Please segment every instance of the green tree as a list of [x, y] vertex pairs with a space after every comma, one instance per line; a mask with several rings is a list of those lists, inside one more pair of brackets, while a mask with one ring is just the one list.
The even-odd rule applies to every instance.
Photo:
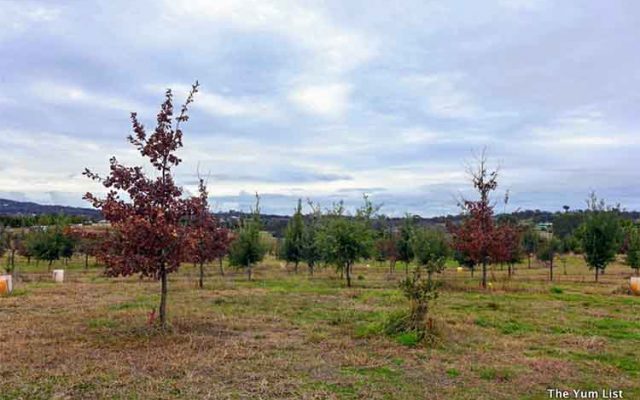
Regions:
[[302, 202], [300, 198], [294, 213], [291, 219], [289, 220], [285, 234], [283, 246], [281, 255], [283, 259], [294, 264], [295, 273], [298, 273], [298, 265], [303, 259], [303, 237], [305, 228], [304, 223], [304, 219], [302, 213]]
[[556, 237], [561, 240], [568, 236], [573, 235], [583, 222], [584, 216], [582, 212], [568, 212], [568, 210], [563, 213], [556, 213], [553, 218], [553, 232]]
[[431, 280], [433, 273], [439, 273], [443, 271], [445, 267], [446, 260], [449, 255], [450, 251], [449, 245], [443, 232], [433, 229], [421, 228], [423, 229], [414, 229], [411, 241], [412, 250], [415, 256], [415, 259], [419, 267], [423, 268], [427, 271], [428, 280]]
[[554, 237], [547, 239], [543, 239], [540, 243], [537, 250], [537, 258], [546, 263], [549, 267], [549, 271], [550, 281], [553, 281], [554, 260], [557, 254], [561, 248], [561, 242]]
[[336, 266], [346, 277], [348, 287], [352, 287], [351, 278], [353, 265], [361, 259], [371, 257], [374, 239], [371, 224], [371, 217], [377, 210], [365, 195], [364, 199], [365, 203], [357, 212], [355, 216], [346, 215], [343, 203], [339, 202], [334, 207], [323, 219], [322, 227], [318, 233], [318, 243], [325, 261]]
[[405, 275], [408, 275], [408, 269], [409, 263], [415, 258], [411, 244], [411, 240], [415, 226], [413, 217], [411, 215], [407, 214], [404, 219], [397, 237], [397, 242], [396, 246], [397, 252], [397, 261], [403, 262], [405, 265]]
[[604, 271], [607, 265], [614, 260], [621, 243], [623, 234], [620, 223], [619, 208], [615, 207], [606, 206], [604, 200], [598, 199], [593, 192], [588, 200], [588, 210], [586, 213], [584, 222], [580, 229], [580, 234], [585, 260], [590, 269], [595, 269], [595, 280], [597, 283], [599, 273]]
[[235, 240], [231, 244], [229, 252], [229, 259], [230, 265], [246, 269], [248, 280], [252, 280], [252, 269], [254, 264], [263, 260], [267, 250], [262, 241], [260, 233], [261, 227], [259, 201], [258, 195], [256, 195], [256, 205], [251, 217], [241, 221], [241, 225], [237, 232]]
[[401, 281], [400, 287], [404, 294], [410, 303], [410, 310], [407, 321], [405, 323], [403, 329], [415, 332], [419, 341], [421, 341], [425, 338], [427, 330], [427, 320], [429, 309], [429, 303], [438, 297], [437, 287], [437, 283], [431, 279], [424, 279], [422, 272], [422, 268], [418, 267], [414, 271], [412, 275]]
[[316, 264], [322, 260], [322, 253], [318, 239], [318, 231], [321, 217], [320, 209], [313, 206], [313, 204], [309, 204], [312, 206], [312, 213], [304, 227], [302, 236], [301, 257], [304, 262], [308, 265], [310, 275], [313, 275]]
[[626, 262], [631, 268], [635, 270], [636, 275], [640, 275], [640, 228], [634, 225], [629, 227], [627, 231], [628, 240], [627, 247]]
[[32, 237], [29, 238], [29, 245], [32, 249], [36, 259], [48, 262], [48, 267], [49, 271], [53, 262], [59, 260], [68, 251], [69, 241], [64, 235], [62, 227], [58, 226], [49, 226], [44, 229], [34, 232]]

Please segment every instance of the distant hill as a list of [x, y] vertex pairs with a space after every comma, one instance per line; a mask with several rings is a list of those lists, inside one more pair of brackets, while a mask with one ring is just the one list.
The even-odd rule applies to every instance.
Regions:
[[0, 199], [0, 215], [5, 216], [34, 216], [41, 215], [62, 214], [72, 216], [78, 216], [96, 220], [102, 219], [101, 213], [95, 209], [74, 207], [55, 205], [43, 205], [31, 202], [24, 202], [5, 199]]

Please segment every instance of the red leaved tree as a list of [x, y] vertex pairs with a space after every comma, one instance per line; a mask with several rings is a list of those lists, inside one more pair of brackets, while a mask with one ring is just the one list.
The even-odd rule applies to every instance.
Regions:
[[196, 202], [195, 212], [192, 220], [190, 224], [191, 228], [189, 236], [189, 252], [187, 260], [195, 263], [199, 265], [199, 287], [203, 288], [204, 272], [204, 264], [208, 263], [216, 259], [222, 259], [226, 253], [233, 238], [229, 230], [221, 226], [213, 214], [209, 211], [208, 194], [206, 186], [203, 179], [199, 180], [199, 196]]
[[[159, 314], [161, 326], [166, 328], [167, 275], [178, 270], [188, 244], [189, 226], [185, 221], [192, 220], [198, 203], [197, 199], [182, 198], [183, 190], [174, 183], [172, 168], [179, 165], [182, 161], [174, 153], [183, 146], [180, 124], [188, 120], [187, 109], [198, 89], [198, 81], [193, 86], [178, 116], [174, 118], [173, 96], [171, 90], [166, 91], [165, 99], [157, 116], [157, 125], [152, 134], [147, 135], [145, 128], [139, 121], [135, 112], [131, 114], [134, 135], [129, 135], [128, 140], [151, 165], [156, 172], [156, 177], [148, 177], [140, 166], [128, 167], [121, 164], [113, 156], [110, 161], [110, 173], [105, 179], [87, 169], [83, 174], [100, 182], [109, 190], [105, 198], [99, 198], [88, 192], [84, 197], [102, 212], [105, 219], [111, 223], [112, 233], [106, 238], [100, 258], [106, 265], [106, 275], [113, 276], [139, 274], [144, 277], [152, 277], [161, 281], [161, 295]], [[127, 199], [122, 198], [121, 194], [126, 194]]]
[[490, 199], [490, 193], [497, 188], [498, 170], [489, 171], [484, 151], [476, 168], [470, 171], [473, 185], [479, 194], [481, 199], [475, 201], [463, 199], [460, 204], [468, 216], [460, 226], [450, 225], [449, 229], [453, 239], [453, 246], [455, 250], [462, 254], [473, 263], [482, 265], [482, 287], [487, 288], [487, 266], [495, 256], [497, 235], [494, 220], [494, 207]]
[[523, 253], [521, 242], [522, 242], [522, 230], [515, 222], [509, 221], [500, 222], [496, 227], [492, 261], [507, 264], [508, 268], [508, 275], [511, 276], [515, 271], [514, 264], [519, 263], [521, 260]]
[[106, 236], [106, 232], [91, 230], [83, 228], [69, 229], [66, 234], [71, 237], [75, 244], [75, 251], [84, 255], [84, 266], [86, 270], [88, 266], [89, 257], [96, 257], [101, 249]]

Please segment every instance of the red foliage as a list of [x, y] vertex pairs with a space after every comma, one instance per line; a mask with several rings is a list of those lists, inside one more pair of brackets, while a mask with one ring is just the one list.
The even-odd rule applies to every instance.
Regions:
[[[105, 240], [100, 258], [106, 265], [106, 274], [112, 276], [137, 274], [162, 280], [162, 288], [159, 313], [161, 324], [166, 326], [167, 274], [176, 271], [189, 248], [190, 221], [194, 219], [200, 206], [199, 198], [182, 198], [183, 190], [175, 184], [171, 170], [182, 162], [174, 153], [183, 145], [180, 123], [188, 121], [187, 109], [199, 87], [196, 81], [174, 124], [173, 96], [171, 90], [167, 90], [165, 100], [157, 117], [157, 124], [153, 133], [149, 136], [135, 113], [130, 114], [134, 133], [128, 137], [129, 141], [156, 171], [156, 178], [147, 177], [141, 166], [129, 167], [120, 164], [114, 156], [110, 161], [110, 174], [104, 179], [86, 168], [84, 175], [101, 182], [109, 190], [105, 198], [99, 198], [88, 192], [84, 197], [101, 211], [106, 220], [111, 223], [113, 231]], [[126, 194], [126, 200], [121, 197], [122, 193]]]
[[516, 227], [509, 224], [496, 225], [494, 221], [494, 206], [490, 200], [490, 193], [496, 189], [497, 185], [498, 170], [488, 171], [484, 154], [483, 154], [477, 169], [471, 172], [473, 185], [480, 195], [480, 199], [475, 201], [463, 200], [461, 204], [468, 216], [460, 226], [451, 225], [448, 227], [453, 239], [453, 246], [457, 252], [462, 254], [473, 263], [482, 265], [483, 269], [482, 286], [486, 287], [486, 265], [493, 262], [509, 262], [513, 255], [514, 246], [519, 244], [520, 234]]
[[[103, 179], [87, 169], [83, 174], [100, 182], [109, 190], [105, 198], [99, 198], [90, 193], [86, 194], [84, 198], [100, 209], [106, 220], [111, 223], [114, 232], [105, 239], [105, 251], [99, 256], [107, 265], [106, 273], [111, 276], [139, 274], [160, 279], [162, 274], [176, 271], [184, 257], [185, 246], [188, 235], [188, 226], [184, 223], [193, 216], [199, 201], [182, 198], [182, 189], [175, 184], [171, 172], [172, 167], [179, 165], [181, 161], [175, 154], [176, 150], [182, 146], [182, 132], [179, 126], [180, 122], [187, 121], [187, 107], [192, 101], [198, 86], [196, 82], [173, 127], [173, 116], [172, 93], [168, 89], [166, 93], [166, 98], [157, 117], [157, 126], [152, 134], [147, 136], [144, 126], [139, 122], [136, 113], [130, 114], [135, 136], [128, 136], [129, 142], [136, 147], [142, 156], [147, 158], [158, 173], [156, 178], [147, 177], [140, 166], [128, 167], [121, 164], [113, 156], [110, 161], [110, 175]], [[126, 193], [130, 202], [120, 197], [122, 192]]]
[[185, 260], [200, 264], [203, 264], [224, 256], [227, 252], [230, 244], [233, 239], [231, 232], [226, 228], [221, 226], [213, 214], [209, 211], [207, 190], [203, 180], [201, 178], [199, 186], [199, 190], [200, 196], [194, 200], [195, 205], [193, 219], [190, 224], [189, 241], [189, 251]]

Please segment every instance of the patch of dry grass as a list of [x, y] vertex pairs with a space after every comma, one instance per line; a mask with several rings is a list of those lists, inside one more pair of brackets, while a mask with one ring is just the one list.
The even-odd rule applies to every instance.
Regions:
[[172, 328], [163, 333], [147, 325], [148, 314], [158, 301], [159, 283], [135, 278], [106, 279], [98, 269], [83, 270], [74, 264], [68, 269], [64, 285], [50, 283], [44, 268], [23, 267], [24, 282], [18, 282], [15, 295], [0, 299], [0, 399], [76, 398], [345, 399], [481, 399], [546, 398], [546, 387], [624, 389], [626, 399], [640, 396], [640, 299], [626, 295], [620, 288], [632, 271], [618, 263], [608, 270], [599, 284], [592, 283], [592, 275], [576, 257], [568, 261], [566, 276], [561, 265], [556, 271], [557, 282], [546, 282], [547, 269], [519, 267], [511, 280], [498, 268], [492, 271], [493, 291], [482, 291], [478, 286], [478, 277], [471, 279], [468, 272], [446, 271], [441, 278], [445, 283], [432, 312], [440, 336], [432, 346], [407, 347], [401, 338], [386, 336], [381, 329], [389, 316], [407, 307], [396, 283], [405, 274], [400, 269], [391, 277], [383, 267], [358, 267], [356, 274], [365, 277], [348, 290], [330, 269], [313, 276], [289, 274], [272, 260], [258, 268], [254, 282], [246, 282], [243, 274], [230, 272], [226, 277], [217, 276], [212, 267], [204, 291], [196, 288], [196, 272], [188, 265], [170, 279], [169, 315]]

